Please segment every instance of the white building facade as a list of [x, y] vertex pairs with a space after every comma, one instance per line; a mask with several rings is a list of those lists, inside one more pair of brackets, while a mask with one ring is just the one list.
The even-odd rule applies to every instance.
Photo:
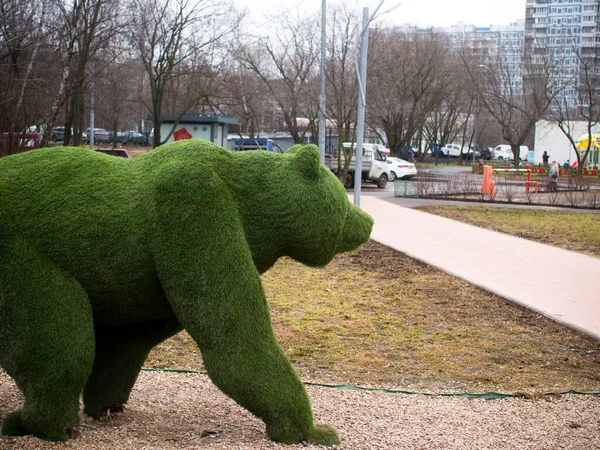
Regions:
[[[567, 137], [556, 124], [545, 120], [541, 120], [536, 123], [535, 130], [534, 146], [535, 150], [534, 163], [542, 163], [542, 156], [544, 151], [547, 151], [550, 161], [557, 161], [561, 166], [566, 163], [572, 166], [577, 160], [577, 155], [571, 143]], [[573, 122], [570, 124], [572, 137], [576, 141], [582, 136], [587, 135], [587, 123], [583, 121], [578, 122]], [[600, 125], [596, 125], [592, 130], [592, 134], [596, 134], [600, 133]], [[590, 163], [589, 159], [596, 160], [590, 153], [587, 163]]]

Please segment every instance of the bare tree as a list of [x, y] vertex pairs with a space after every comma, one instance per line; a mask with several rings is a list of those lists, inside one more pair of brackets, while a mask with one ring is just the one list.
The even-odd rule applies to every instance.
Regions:
[[342, 6], [333, 9], [328, 16], [327, 69], [326, 77], [327, 99], [326, 116], [329, 122], [329, 127], [334, 127], [338, 136], [338, 165], [341, 169], [338, 174], [341, 180], [345, 179], [352, 160], [352, 151], [348, 148], [344, 148], [343, 142], [355, 142], [355, 125], [357, 116], [358, 90], [356, 76], [356, 53], [355, 46], [360, 19], [357, 14]]
[[[432, 103], [435, 108], [433, 113], [429, 113], [429, 117], [434, 119], [426, 121], [423, 134], [429, 138], [436, 138], [432, 142], [436, 142], [438, 147], [447, 143], [459, 142], [461, 149], [461, 157], [465, 156], [464, 150], [468, 148], [474, 137], [474, 125], [478, 107], [476, 95], [471, 82], [464, 72], [464, 66], [453, 50], [440, 62], [439, 85], [438, 91], [433, 91], [434, 96]], [[430, 122], [437, 125], [436, 127], [430, 126]], [[431, 134], [430, 129], [436, 130]]]
[[[194, 46], [202, 50], [193, 53], [191, 57], [182, 65], [187, 71], [185, 76], [175, 77], [172, 84], [177, 83], [173, 97], [179, 99], [179, 106], [174, 106], [174, 110], [178, 111], [186, 109], [189, 102], [185, 103], [185, 99], [192, 99], [196, 104], [192, 106], [192, 112], [200, 114], [229, 115], [228, 86], [226, 82], [226, 74], [231, 63], [230, 48], [226, 40], [224, 44], [218, 37], [207, 45], [200, 45]], [[224, 20], [228, 34], [235, 29], [236, 25]], [[199, 38], [195, 34], [193, 38]]]
[[[98, 61], [99, 52], [110, 43], [117, 29], [113, 20], [116, 14], [115, 7], [115, 2], [108, 0], [85, 0], [80, 11], [82, 15], [79, 20], [79, 28], [74, 65], [74, 69], [71, 73], [73, 82], [71, 86], [71, 105], [65, 126], [65, 140], [72, 125], [75, 135], [74, 144], [78, 145], [81, 134], [85, 126], [85, 110], [84, 103], [87, 84], [97, 73], [100, 69]], [[88, 70], [92, 61], [96, 62], [89, 72]]]
[[33, 48], [30, 59], [24, 74], [16, 105], [16, 114], [18, 114], [23, 104], [26, 87], [29, 81], [34, 65], [36, 61], [39, 48], [42, 41], [42, 37], [44, 33], [46, 15], [48, 0], [42, 0], [41, 8], [41, 12], [34, 36], [34, 41]]
[[123, 129], [132, 130], [136, 128], [140, 129], [140, 120], [143, 113], [138, 100], [137, 83], [142, 75], [139, 64], [133, 61], [114, 61], [97, 77], [94, 88], [95, 94], [95, 113], [99, 123], [104, 124], [105, 128], [113, 133], [113, 147], [118, 143], [118, 132]]
[[[369, 110], [369, 124], [374, 130], [381, 129], [385, 135], [392, 155], [398, 155], [401, 151], [411, 145], [416, 136], [420, 135], [426, 123], [436, 111], [440, 111], [444, 102], [444, 94], [448, 85], [454, 81], [457, 77], [445, 78], [448, 49], [440, 37], [432, 33], [422, 33], [415, 31], [384, 30], [374, 33], [370, 54], [371, 62], [369, 74], [369, 84], [377, 87], [373, 92]], [[459, 83], [454, 83], [454, 88], [460, 88]]]
[[251, 138], [259, 138], [262, 132], [275, 131], [279, 128], [271, 121], [272, 115], [268, 113], [272, 108], [273, 101], [270, 99], [268, 91], [264, 84], [255, 72], [242, 66], [239, 62], [234, 60], [230, 64], [227, 71], [223, 75], [223, 84], [226, 86], [227, 108], [230, 114], [239, 118], [239, 126], [238, 130], [240, 135], [247, 135]]
[[[59, 46], [59, 56], [57, 60], [63, 66], [61, 81], [56, 93], [48, 122], [54, 124], [62, 107], [66, 105], [65, 124], [65, 142], [71, 142], [71, 128], [73, 132], [73, 144], [79, 146], [85, 122], [85, 101], [87, 89], [91, 80], [110, 62], [112, 56], [107, 57], [101, 53], [109, 48], [111, 54], [115, 54], [110, 48], [113, 44], [117, 28], [117, 20], [119, 16], [119, 3], [115, 0], [75, 0], [71, 4], [55, 2], [59, 9], [57, 34]], [[48, 137], [46, 133], [44, 140]]]
[[463, 113], [464, 99], [463, 80], [456, 76], [451, 65], [444, 65], [442, 69], [442, 76], [446, 81], [443, 86], [443, 90], [440, 94], [440, 101], [434, 104], [434, 108], [429, 113], [419, 131], [424, 140], [427, 147], [420, 155], [421, 160], [429, 149], [439, 148], [440, 144], [453, 142], [457, 135], [459, 130], [458, 125], [460, 117]]
[[[56, 56], [55, 63], [62, 67], [59, 84], [54, 94], [47, 122], [52, 126], [57, 120], [61, 109], [65, 104], [70, 93], [72, 62], [75, 58], [77, 42], [77, 38], [79, 34], [81, 3], [73, 2], [72, 9], [68, 9], [65, 4], [59, 3], [52, 21], [58, 25], [54, 27], [55, 33], [54, 41], [56, 46]], [[71, 128], [69, 125], [65, 130], [65, 143], [71, 142]], [[43, 141], [47, 141], [49, 136], [49, 130], [46, 130], [43, 137]]]
[[[214, 73], [206, 60], [207, 50], [235, 28], [239, 18], [225, 21], [225, 17], [234, 11], [232, 5], [220, 3], [216, 4], [207, 0], [194, 1], [184, 0], [169, 1], [165, 0], [132, 0], [131, 9], [130, 34], [149, 81], [150, 103], [145, 105], [152, 115], [154, 126], [154, 146], [158, 146], [168, 140], [179, 121], [175, 123], [170, 133], [163, 139], [161, 129], [163, 112], [170, 101], [175, 111], [169, 111], [180, 117], [207, 97], [203, 89], [193, 89], [194, 85], [193, 81]], [[183, 93], [179, 94], [178, 88], [185, 88]]]
[[259, 77], [274, 101], [288, 131], [296, 143], [302, 142], [305, 136], [306, 127], [298, 123], [298, 117], [306, 117], [309, 109], [307, 105], [313, 104], [317, 100], [309, 98], [311, 79], [313, 81], [318, 68], [319, 46], [317, 37], [318, 29], [316, 18], [307, 19], [298, 17], [294, 19], [286, 19], [279, 26], [277, 34], [271, 37], [261, 38], [250, 44], [239, 43], [236, 55], [244, 66], [254, 72]]
[[49, 86], [47, 56], [44, 52], [47, 42], [46, 20], [48, 8], [48, 0], [38, 0], [28, 3], [11, 0], [0, 1], [0, 87], [2, 94], [0, 101], [0, 128], [8, 133], [8, 140], [3, 143], [3, 152], [10, 153], [16, 150], [18, 146], [17, 137], [31, 125], [43, 123], [43, 111], [46, 106], [42, 94]]
[[477, 121], [477, 130], [476, 145], [481, 146], [492, 147], [502, 140], [502, 133], [497, 123], [494, 119], [488, 112], [488, 111], [479, 107], [476, 119]]
[[459, 52], [462, 59], [467, 73], [475, 88], [481, 107], [487, 111], [498, 123], [502, 131], [503, 138], [511, 145], [515, 168], [519, 165], [520, 146], [526, 141], [532, 132], [536, 122], [544, 116], [555, 93], [555, 87], [552, 82], [553, 76], [551, 68], [544, 59], [534, 60], [530, 54], [526, 55], [518, 51], [506, 52], [511, 56], [506, 58], [501, 50], [499, 57], [488, 56], [485, 60], [473, 58], [465, 52]]

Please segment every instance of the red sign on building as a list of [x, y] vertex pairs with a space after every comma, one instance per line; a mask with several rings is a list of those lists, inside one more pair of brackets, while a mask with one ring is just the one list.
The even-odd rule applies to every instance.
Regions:
[[183, 140], [187, 140], [192, 138], [192, 135], [188, 132], [186, 128], [185, 127], [178, 130], [173, 133], [175, 142], [176, 141]]

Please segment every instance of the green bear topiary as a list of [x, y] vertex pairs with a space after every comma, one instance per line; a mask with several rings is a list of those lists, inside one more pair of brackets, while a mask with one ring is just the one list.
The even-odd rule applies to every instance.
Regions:
[[210, 379], [226, 394], [264, 421], [270, 439], [289, 444], [304, 441], [328, 446], [340, 442], [334, 428], [314, 425], [310, 403], [303, 385], [273, 336], [269, 312], [259, 275], [269, 269], [284, 254], [310, 266], [325, 266], [337, 253], [355, 249], [369, 239], [373, 219], [348, 201], [344, 188], [330, 171], [320, 166], [315, 146], [296, 146], [281, 156], [263, 151], [232, 153], [205, 141], [193, 140], [166, 145], [138, 158], [125, 160], [78, 148], [42, 149], [0, 159], [0, 366], [13, 378], [25, 397], [23, 408], [6, 416], [1, 432], [10, 436], [32, 434], [45, 440], [64, 440], [78, 421], [79, 398], [83, 391], [84, 412], [95, 419], [110, 411], [122, 410], [147, 355], [153, 347], [184, 328], [198, 344]]

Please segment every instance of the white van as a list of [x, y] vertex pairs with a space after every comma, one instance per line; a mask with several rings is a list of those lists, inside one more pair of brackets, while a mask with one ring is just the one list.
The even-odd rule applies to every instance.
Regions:
[[[512, 150], [510, 145], [502, 144], [494, 147], [494, 158], [501, 160], [512, 160], [514, 159]], [[520, 160], [526, 161], [528, 156], [529, 151], [528, 146], [522, 145], [520, 147], [519, 156]]]
[[[387, 182], [390, 178], [389, 167], [386, 162], [386, 156], [383, 154], [387, 149], [381, 145], [368, 143], [363, 143], [362, 173], [361, 180], [364, 182], [368, 181], [375, 182], [379, 188], [385, 188]], [[344, 184], [346, 188], [350, 188], [354, 186], [355, 170], [356, 149], [354, 148], [353, 156]], [[325, 155], [325, 165], [337, 175], [339, 171], [338, 164], [338, 157], [337, 152]], [[348, 151], [356, 144], [348, 143], [343, 143], [344, 149]], [[344, 156], [342, 152], [340, 159], [343, 167], [344, 164]]]

